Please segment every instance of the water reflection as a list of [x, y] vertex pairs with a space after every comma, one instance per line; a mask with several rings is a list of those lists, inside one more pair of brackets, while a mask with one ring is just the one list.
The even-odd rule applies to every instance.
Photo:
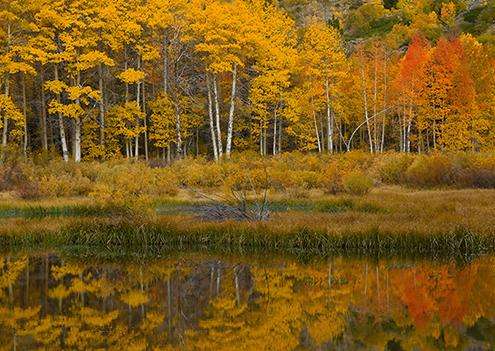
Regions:
[[66, 260], [55, 255], [5, 256], [0, 257], [0, 345], [6, 349], [22, 350], [35, 349], [91, 349], [148, 350], [161, 349], [210, 350], [255, 349], [283, 350], [306, 349], [328, 350], [371, 349], [382, 350], [493, 349], [495, 345], [495, 258], [484, 258], [462, 266], [450, 263], [382, 261], [378, 263], [344, 259], [335, 259], [325, 262], [302, 264], [289, 260], [222, 259], [203, 256], [117, 264]]

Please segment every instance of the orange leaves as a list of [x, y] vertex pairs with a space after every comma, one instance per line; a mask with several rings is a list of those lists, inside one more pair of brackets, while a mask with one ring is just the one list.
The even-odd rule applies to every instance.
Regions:
[[[414, 36], [405, 56], [400, 63], [399, 74], [397, 78], [397, 84], [403, 89], [411, 91], [411, 93], [419, 93], [419, 90], [426, 79], [426, 69], [430, 56], [430, 52], [429, 43], [418, 35]], [[415, 96], [412, 98], [416, 98], [420, 96]]]
[[[413, 39], [406, 53], [399, 66], [399, 71], [394, 82], [394, 88], [398, 96], [398, 104], [403, 111], [409, 111], [408, 116], [415, 125], [419, 133], [429, 133], [438, 143], [434, 146], [452, 150], [462, 150], [478, 148], [484, 141], [484, 136], [491, 126], [485, 117], [488, 106], [482, 103], [491, 99], [478, 99], [489, 89], [490, 79], [479, 73], [478, 61], [487, 62], [477, 54], [481, 50], [477, 41], [473, 38], [468, 37], [449, 39], [443, 37], [439, 39], [435, 46], [431, 48], [429, 42], [417, 35]], [[421, 141], [412, 136], [411, 140]]]

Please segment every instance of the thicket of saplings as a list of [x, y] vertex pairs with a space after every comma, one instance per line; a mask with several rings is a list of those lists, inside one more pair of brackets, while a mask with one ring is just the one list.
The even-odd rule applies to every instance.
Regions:
[[40, 156], [27, 160], [17, 156], [6, 155], [0, 166], [0, 192], [10, 192], [11, 196], [26, 199], [77, 197], [91, 197], [102, 203], [121, 203], [138, 198], [174, 197], [183, 189], [191, 189], [200, 191], [227, 192], [239, 190], [269, 189], [270, 194], [280, 193], [289, 198], [302, 198], [308, 196], [314, 188], [328, 194], [344, 194], [363, 196], [377, 186], [394, 185], [421, 189], [442, 188], [495, 188], [495, 153], [440, 153], [425, 155], [397, 153], [373, 154], [359, 152], [331, 155], [304, 154], [293, 152], [270, 158], [261, 158], [255, 154], [245, 153], [234, 155], [231, 159], [216, 163], [202, 158], [188, 158], [176, 161], [169, 166], [159, 164], [121, 160], [102, 162], [67, 163]]

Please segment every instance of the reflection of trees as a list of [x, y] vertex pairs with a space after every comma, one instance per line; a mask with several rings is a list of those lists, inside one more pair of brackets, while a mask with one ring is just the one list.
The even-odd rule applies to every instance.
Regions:
[[452, 264], [412, 263], [395, 266], [388, 262], [375, 263], [335, 259], [329, 262], [307, 265], [280, 262], [240, 264], [194, 258], [189, 261], [169, 259], [152, 262], [130, 263], [118, 265], [62, 261], [53, 255], [36, 257], [0, 257], [0, 343], [7, 349], [21, 350], [38, 347], [49, 349], [128, 349], [143, 350], [152, 348], [207, 349], [260, 349], [287, 350], [300, 348], [315, 349], [461, 349], [470, 348], [491, 349], [495, 335], [495, 281], [494, 258], [487, 258], [459, 268]]

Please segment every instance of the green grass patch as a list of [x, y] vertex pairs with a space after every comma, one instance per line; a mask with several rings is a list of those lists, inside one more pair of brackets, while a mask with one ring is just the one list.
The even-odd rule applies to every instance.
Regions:
[[13, 218], [23, 218], [32, 219], [50, 217], [99, 217], [108, 216], [117, 213], [119, 209], [109, 206], [87, 205], [73, 205], [53, 206], [31, 205], [19, 207], [12, 207], [3, 205], [5, 206], [0, 206], [0, 219]]
[[[292, 211], [320, 213], [342, 213], [348, 211], [354, 211], [366, 213], [386, 213], [386, 209], [370, 202], [366, 202], [349, 198], [341, 198], [329, 200], [294, 200], [296, 199], [270, 201], [267, 208], [272, 212], [287, 212]], [[211, 202], [162, 201], [155, 205], [157, 213], [161, 215], [174, 214], [193, 214], [200, 211], [203, 206], [211, 205]], [[253, 202], [248, 202], [248, 207], [255, 208], [256, 204]]]

